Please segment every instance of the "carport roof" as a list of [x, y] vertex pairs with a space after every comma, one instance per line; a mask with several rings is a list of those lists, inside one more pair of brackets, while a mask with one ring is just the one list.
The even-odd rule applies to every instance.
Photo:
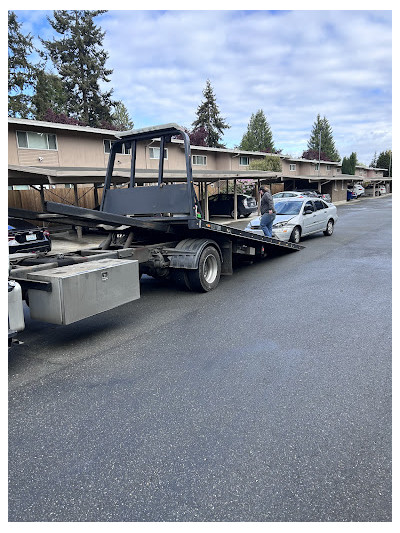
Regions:
[[[49, 168], [13, 165], [8, 166], [8, 185], [30, 185], [59, 184], [76, 184], [103, 183], [105, 178], [106, 172], [106, 168], [70, 167], [47, 167]], [[219, 171], [193, 170], [193, 177], [194, 181], [211, 183], [220, 180], [249, 179], [271, 181], [281, 181], [281, 173], [261, 171], [256, 170], [252, 171], [248, 170], [239, 172], [233, 171]], [[158, 169], [137, 169], [135, 175], [135, 179], [137, 183], [150, 183], [158, 180]], [[164, 170], [164, 181], [186, 181], [186, 170]], [[113, 177], [112, 181], [119, 184], [129, 181], [130, 173], [130, 169], [118, 169], [113, 171]]]

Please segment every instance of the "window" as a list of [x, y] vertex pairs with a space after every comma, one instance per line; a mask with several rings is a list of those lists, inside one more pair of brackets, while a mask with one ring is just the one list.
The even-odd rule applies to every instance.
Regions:
[[207, 156], [201, 155], [193, 155], [193, 165], [206, 165], [207, 163]]
[[319, 171], [319, 164], [317, 164], [319, 163], [315, 164], [314, 169], [315, 171]]
[[325, 208], [325, 207], [322, 201], [320, 200], [315, 200], [314, 205], [315, 203], [316, 210], [320, 210]]
[[290, 164], [289, 166], [289, 170], [291, 171], [295, 171], [296, 169], [296, 164]]
[[[155, 159], [159, 160], [160, 158], [160, 147], [149, 147], [149, 155], [150, 159]], [[164, 159], [168, 160], [168, 149], [165, 148], [164, 151]]]
[[331, 169], [331, 165], [326, 165], [326, 171], [330, 171]]
[[19, 148], [23, 148], [45, 150], [57, 150], [57, 142], [56, 135], [54, 134], [41, 133], [28, 131], [17, 131], [17, 142]]
[[240, 156], [239, 161], [239, 165], [242, 166], [249, 166], [249, 157], [244, 156]]
[[[111, 153], [111, 149], [112, 145], [117, 141], [105, 139], [104, 142], [104, 152], [108, 154]], [[130, 147], [128, 148], [124, 143], [117, 151], [116, 153], [125, 155], [130, 154]]]

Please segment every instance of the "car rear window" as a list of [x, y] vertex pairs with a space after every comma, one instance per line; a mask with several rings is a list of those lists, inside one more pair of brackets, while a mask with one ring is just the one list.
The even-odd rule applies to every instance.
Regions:
[[8, 221], [8, 225], [11, 226], [16, 229], [28, 229], [37, 228], [34, 225], [24, 220], [19, 219], [9, 218]]

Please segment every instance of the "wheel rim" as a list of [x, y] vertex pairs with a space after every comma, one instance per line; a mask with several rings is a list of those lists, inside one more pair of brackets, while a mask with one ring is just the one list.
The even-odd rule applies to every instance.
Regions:
[[294, 233], [294, 239], [295, 243], [298, 243], [300, 240], [300, 232], [298, 228], [295, 228]]
[[332, 221], [329, 221], [328, 223], [327, 230], [329, 234], [332, 234], [333, 230], [333, 225]]
[[210, 254], [205, 258], [204, 265], [204, 279], [207, 283], [212, 284], [215, 280], [217, 278], [218, 272], [218, 264], [217, 260], [215, 256], [211, 254]]

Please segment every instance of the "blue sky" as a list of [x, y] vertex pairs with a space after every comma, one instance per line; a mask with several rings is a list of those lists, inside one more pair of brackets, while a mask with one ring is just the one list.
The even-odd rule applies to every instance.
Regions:
[[[293, 156], [299, 155], [306, 149], [312, 126], [318, 113], [329, 120], [340, 157], [349, 156], [353, 150], [357, 153], [359, 161], [370, 165], [373, 155], [392, 147], [392, 11], [352, 10], [238, 11], [178, 11], [115, 11], [111, 11], [97, 18], [97, 22], [106, 32], [104, 46], [109, 54], [107, 66], [113, 70], [111, 81], [115, 98], [124, 102], [137, 128], [170, 122], [174, 122], [190, 128], [197, 108], [203, 97], [202, 93], [207, 79], [211, 81], [221, 113], [231, 126], [225, 133], [223, 141], [229, 148], [239, 144], [252, 114], [262, 108], [272, 129], [276, 147]], [[34, 36], [51, 37], [52, 31], [45, 17], [53, 12], [15, 9], [24, 33], [30, 32]]]

